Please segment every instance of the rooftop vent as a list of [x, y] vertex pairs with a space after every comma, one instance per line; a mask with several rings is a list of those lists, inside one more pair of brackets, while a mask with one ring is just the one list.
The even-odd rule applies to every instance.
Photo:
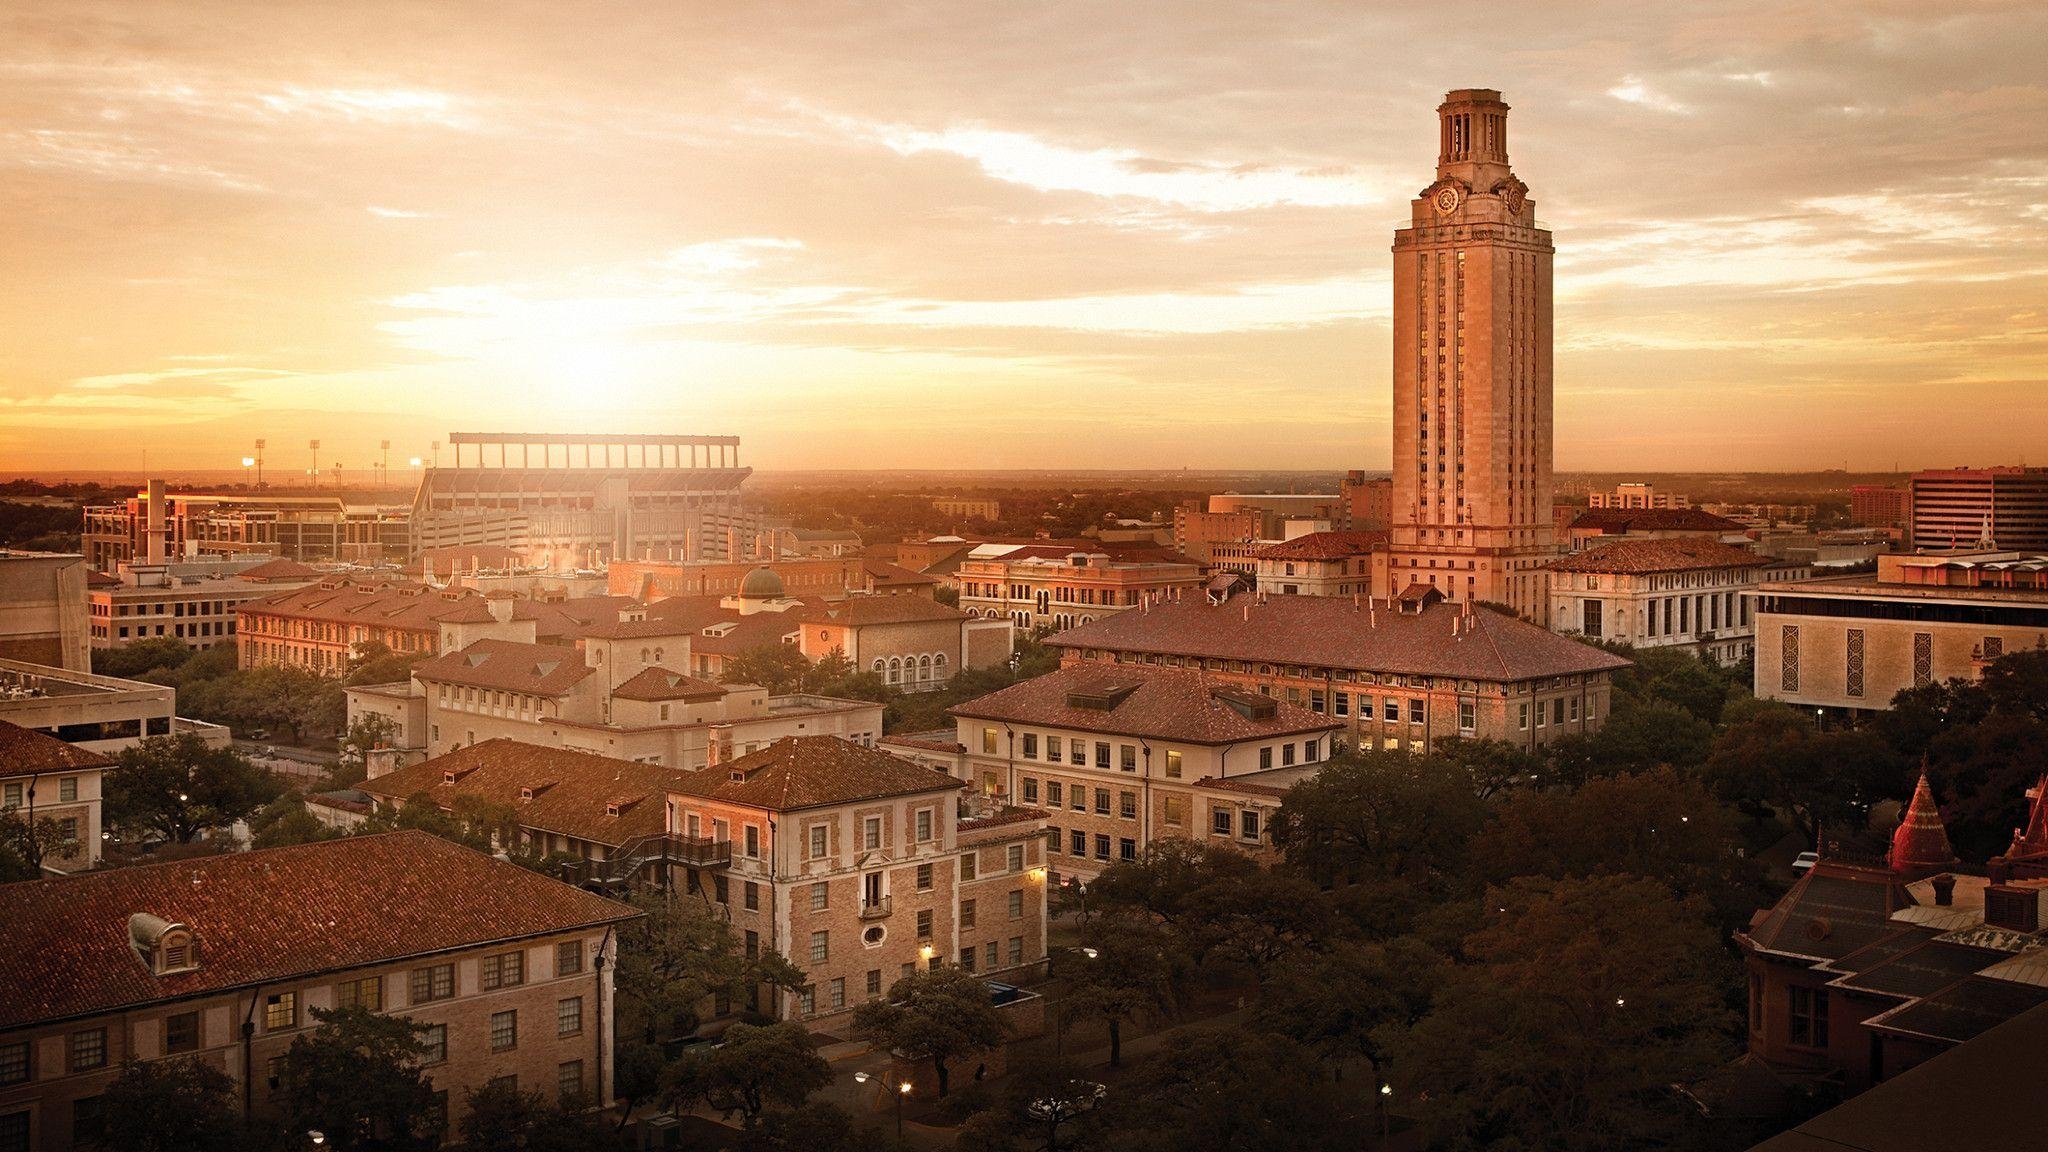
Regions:
[[1066, 695], [1067, 706], [1071, 708], [1104, 711], [1112, 711], [1137, 690], [1139, 685], [1133, 684], [1112, 684], [1090, 689], [1072, 689]]
[[1236, 712], [1247, 720], [1273, 720], [1277, 715], [1277, 701], [1261, 694], [1243, 692], [1228, 688], [1217, 687], [1210, 690], [1211, 697]]
[[199, 964], [198, 938], [189, 926], [145, 913], [136, 913], [128, 919], [129, 941], [132, 949], [154, 975], [164, 976], [197, 970]]

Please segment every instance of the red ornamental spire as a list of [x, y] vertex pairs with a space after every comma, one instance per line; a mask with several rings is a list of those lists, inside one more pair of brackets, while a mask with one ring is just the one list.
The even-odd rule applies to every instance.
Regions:
[[2013, 845], [2007, 853], [2009, 857], [2048, 855], [2048, 776], [2044, 776], [2037, 788], [2032, 790], [2032, 796], [2027, 823], [2024, 829], [2016, 831]]
[[1957, 863], [1933, 797], [1927, 773], [1923, 767], [1915, 792], [1893, 837], [1889, 861], [1892, 871], [1903, 873], [1939, 869]]

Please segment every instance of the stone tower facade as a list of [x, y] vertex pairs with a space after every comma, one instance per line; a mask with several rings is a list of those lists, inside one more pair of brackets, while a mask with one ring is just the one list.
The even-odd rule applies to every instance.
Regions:
[[1396, 231], [1393, 247], [1393, 497], [1389, 583], [1395, 593], [1412, 584], [1434, 585], [1451, 599], [1492, 601], [1512, 606], [1530, 620], [1547, 625], [1546, 577], [1540, 566], [1556, 554], [1552, 516], [1552, 237], [1536, 225], [1534, 204], [1508, 164], [1507, 106], [1495, 90], [1450, 91], [1439, 109], [1440, 147], [1435, 180], [1412, 202], [1410, 226]]

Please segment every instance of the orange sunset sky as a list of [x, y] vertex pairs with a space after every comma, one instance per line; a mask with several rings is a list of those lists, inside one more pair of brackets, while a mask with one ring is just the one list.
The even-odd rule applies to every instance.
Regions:
[[2048, 459], [2048, 6], [2036, 2], [1402, 4], [1151, 2], [852, 3], [18, 2], [0, 6], [0, 471], [96, 467], [231, 468], [260, 435], [281, 467], [321, 436], [323, 461], [362, 466], [387, 437], [396, 462], [455, 429], [738, 433], [755, 467], [1385, 467], [1388, 462], [1388, 246], [1435, 162], [1435, 105], [1451, 87], [1499, 87], [1513, 106], [1512, 160], [1557, 239], [1557, 466], [1568, 469], [1904, 467]]

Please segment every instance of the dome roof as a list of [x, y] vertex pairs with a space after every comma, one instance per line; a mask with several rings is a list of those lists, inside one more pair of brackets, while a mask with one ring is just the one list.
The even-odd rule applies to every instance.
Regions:
[[767, 566], [761, 566], [746, 574], [740, 586], [739, 593], [741, 598], [756, 599], [778, 599], [784, 597], [785, 591], [783, 580], [777, 573]]

